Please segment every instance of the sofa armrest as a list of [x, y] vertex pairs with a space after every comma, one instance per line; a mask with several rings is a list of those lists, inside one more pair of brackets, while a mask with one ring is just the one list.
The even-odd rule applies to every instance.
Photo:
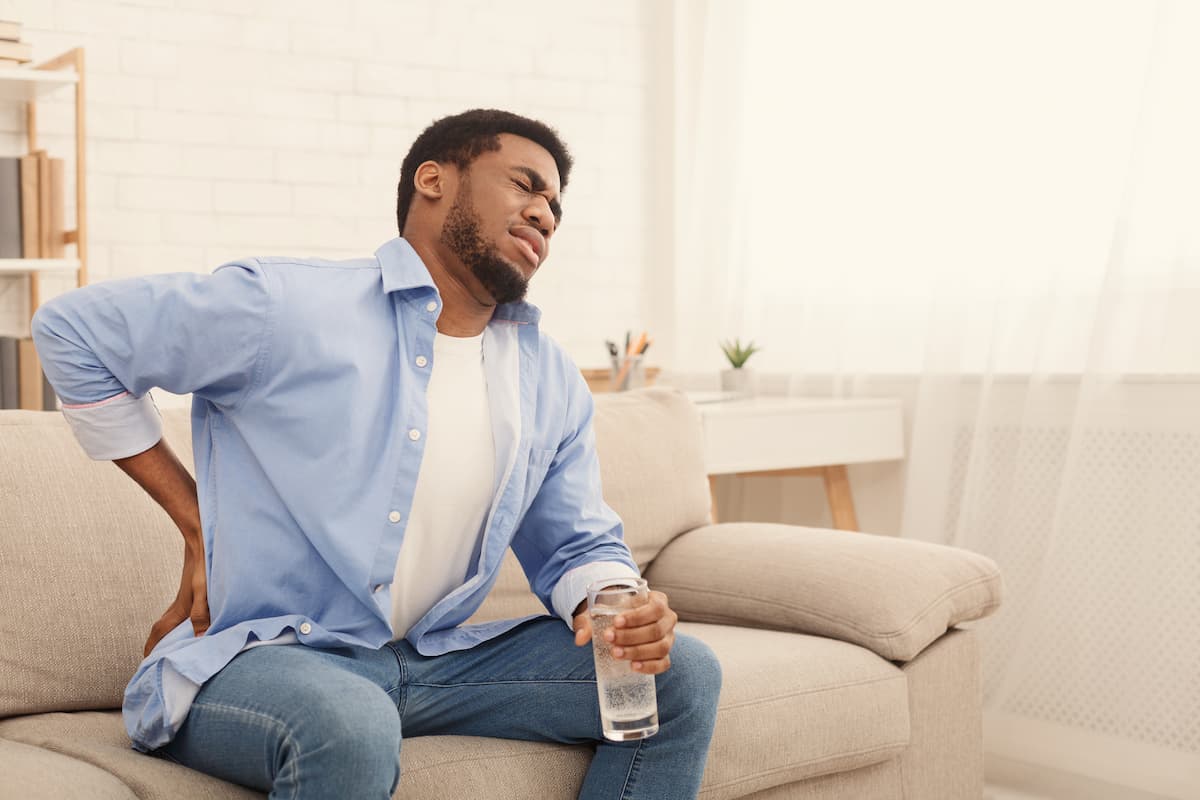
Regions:
[[651, 587], [666, 593], [681, 619], [792, 631], [833, 638], [860, 645], [891, 661], [909, 661], [956, 624], [988, 616], [1001, 604], [1002, 578], [994, 561], [968, 550], [894, 537], [775, 524], [727, 523], [698, 528], [672, 540], [644, 572]]

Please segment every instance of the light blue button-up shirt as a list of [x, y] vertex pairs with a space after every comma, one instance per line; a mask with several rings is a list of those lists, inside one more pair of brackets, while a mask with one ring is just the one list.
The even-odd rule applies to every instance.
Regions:
[[[208, 276], [184, 273], [105, 282], [67, 293], [45, 304], [33, 318], [33, 334], [46, 372], [83, 447], [93, 459], [119, 459], [142, 452], [161, 439], [161, 422], [148, 393], [153, 386], [192, 396], [192, 432], [198, 497], [205, 544], [211, 628], [197, 639], [188, 620], [164, 637], [139, 667], [125, 691], [124, 720], [136, 748], [149, 751], [170, 741], [181, 725], [194, 692], [250, 643], [293, 635], [306, 646], [381, 646], [392, 638], [390, 587], [426, 443], [426, 396], [441, 298], [424, 264], [408, 242], [399, 237], [383, 245], [372, 258], [336, 262], [315, 259], [259, 258], [225, 264]], [[637, 573], [617, 516], [603, 501], [592, 423], [593, 401], [580, 372], [562, 349], [538, 329], [539, 311], [526, 302], [498, 306], [484, 334], [484, 358], [496, 457], [493, 503], [467, 581], [432, 607], [406, 637], [425, 656], [466, 649], [511, 629], [527, 618], [466, 625], [493, 585], [504, 555], [511, 545], [540, 601], [568, 624], [591, 580]], [[190, 694], [165, 690], [163, 680], [193, 684]]]

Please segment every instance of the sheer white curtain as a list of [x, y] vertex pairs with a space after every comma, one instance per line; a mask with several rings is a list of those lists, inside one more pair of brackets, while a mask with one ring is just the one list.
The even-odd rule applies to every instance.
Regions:
[[753, 338], [765, 348], [753, 361], [763, 391], [840, 396], [899, 394], [906, 398], [908, 446], [892, 533], [980, 550], [1002, 564], [1009, 594], [1001, 615], [978, 627], [984, 644], [988, 749], [998, 755], [1034, 761], [1172, 797], [1193, 796], [1200, 777], [1200, 225], [1200, 5], [1188, 2], [823, 2], [677, 2], [676, 266], [670, 359], [683, 373], [716, 372], [721, 366], [717, 338]]

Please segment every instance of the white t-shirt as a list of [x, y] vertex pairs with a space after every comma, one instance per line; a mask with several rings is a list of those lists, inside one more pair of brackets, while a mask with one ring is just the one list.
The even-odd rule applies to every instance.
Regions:
[[483, 333], [473, 337], [450, 337], [437, 332], [434, 342], [430, 381], [426, 393], [428, 413], [424, 452], [391, 588], [393, 637], [400, 638], [437, 602], [465, 582], [492, 504], [495, 478], [495, 450], [483, 361]]

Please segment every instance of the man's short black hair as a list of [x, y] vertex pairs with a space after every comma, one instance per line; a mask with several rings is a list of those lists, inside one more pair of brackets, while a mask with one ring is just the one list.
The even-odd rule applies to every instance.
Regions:
[[415, 171], [425, 160], [453, 164], [460, 169], [467, 169], [475, 158], [483, 153], [500, 149], [499, 134], [511, 134], [525, 138], [545, 148], [555, 160], [560, 180], [560, 191], [566, 187], [573, 161], [566, 147], [555, 131], [544, 123], [502, 110], [490, 109], [475, 109], [436, 120], [418, 136], [403, 161], [397, 195], [397, 221], [399, 230], [402, 234], [415, 191], [414, 180]]

